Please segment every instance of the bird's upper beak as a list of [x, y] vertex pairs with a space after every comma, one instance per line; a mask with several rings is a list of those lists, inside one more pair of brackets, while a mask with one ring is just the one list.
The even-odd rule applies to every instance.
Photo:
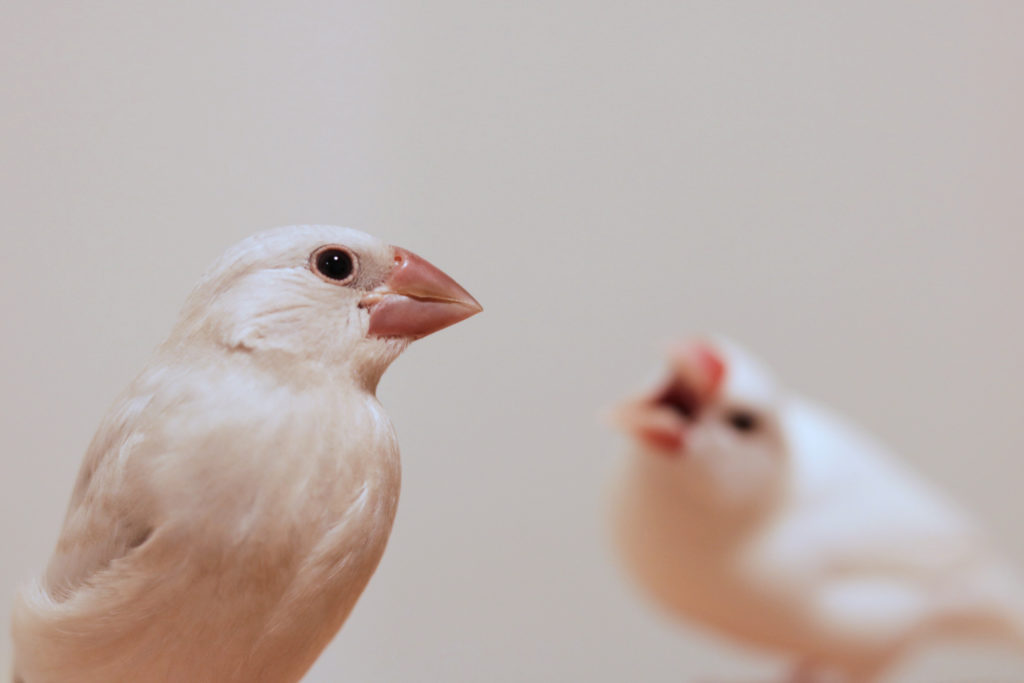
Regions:
[[373, 336], [417, 339], [459, 322], [482, 311], [482, 307], [471, 295], [449, 276], [424, 259], [402, 248], [394, 247], [394, 266], [385, 282], [367, 295], [361, 302], [361, 306], [370, 309], [369, 334]]
[[697, 420], [701, 410], [718, 392], [725, 373], [725, 366], [719, 355], [705, 343], [691, 342], [674, 346], [669, 352], [669, 376], [652, 390], [623, 402], [612, 411], [611, 418], [616, 425], [642, 442], [660, 451], [679, 454], [685, 450], [687, 432], [691, 424]]

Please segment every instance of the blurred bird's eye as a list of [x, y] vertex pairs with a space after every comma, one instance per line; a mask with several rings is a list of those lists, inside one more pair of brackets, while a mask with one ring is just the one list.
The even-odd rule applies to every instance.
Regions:
[[311, 264], [316, 273], [326, 279], [339, 284], [343, 284], [352, 278], [356, 269], [355, 258], [350, 252], [343, 248], [330, 246], [322, 248], [313, 253], [311, 260]]
[[754, 414], [745, 410], [735, 410], [727, 415], [727, 420], [730, 426], [738, 432], [745, 433], [755, 432], [759, 426], [759, 418]]

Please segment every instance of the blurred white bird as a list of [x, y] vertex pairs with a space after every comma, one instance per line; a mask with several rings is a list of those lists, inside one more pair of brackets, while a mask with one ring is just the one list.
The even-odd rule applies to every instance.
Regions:
[[85, 456], [56, 549], [44, 576], [19, 596], [13, 616], [17, 683], [208, 682], [283, 682], [299, 680], [341, 626], [377, 566], [392, 527], [400, 486], [399, 454], [393, 428], [374, 394], [382, 373], [411, 341], [480, 312], [480, 305], [453, 280], [420, 257], [355, 230], [328, 226], [297, 226], [259, 233], [230, 249], [205, 275], [189, 298], [174, 331], [106, 416]]
[[880, 445], [825, 410], [787, 391], [755, 360], [729, 341], [683, 343], [671, 349], [668, 378], [647, 394], [626, 401], [612, 415], [637, 445], [614, 484], [613, 533], [628, 571], [664, 607], [744, 643], [794, 656], [796, 681], [811, 681], [834, 675], [853, 682], [874, 681], [913, 646], [935, 636], [976, 636], [1024, 646], [1024, 591], [1011, 569], [994, 553], [977, 529], [948, 501], [903, 467]]

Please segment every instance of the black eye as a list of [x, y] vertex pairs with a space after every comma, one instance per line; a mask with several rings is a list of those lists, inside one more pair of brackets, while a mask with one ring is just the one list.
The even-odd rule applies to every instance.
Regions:
[[743, 433], [749, 433], [757, 430], [760, 424], [757, 416], [749, 411], [741, 410], [737, 410], [732, 412], [728, 415], [727, 420], [730, 426], [737, 431]]
[[330, 280], [340, 282], [347, 280], [352, 276], [355, 270], [355, 262], [351, 253], [343, 249], [335, 247], [328, 247], [314, 253], [313, 264], [317, 273]]

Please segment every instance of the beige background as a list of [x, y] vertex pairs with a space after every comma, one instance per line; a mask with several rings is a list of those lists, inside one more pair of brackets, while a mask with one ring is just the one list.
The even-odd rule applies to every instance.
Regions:
[[[54, 541], [80, 456], [105, 408], [167, 331], [192, 282], [223, 248], [254, 230], [285, 223], [328, 222], [360, 227], [421, 253], [456, 277], [487, 306], [484, 315], [416, 344], [388, 373], [379, 391], [399, 430], [406, 473], [399, 517], [381, 568], [346, 627], [309, 675], [308, 681], [683, 681], [696, 675], [767, 675], [776, 665], [657, 615], [621, 579], [606, 549], [600, 492], [622, 441], [599, 422], [597, 413], [653, 370], [659, 343], [692, 330], [725, 330], [758, 351], [795, 385], [858, 418], [969, 507], [1024, 568], [1022, 299], [1024, 140], [1024, 5], [1015, 2], [851, 3], [510, 2], [80, 3], [4, 2], [0, 26], [3, 249], [0, 426], [0, 612], [7, 613], [14, 586], [42, 567]], [[1024, 680], [1024, 660], [967, 650], [929, 654], [907, 665], [898, 681]], [[5, 623], [0, 665], [10, 657]]]

